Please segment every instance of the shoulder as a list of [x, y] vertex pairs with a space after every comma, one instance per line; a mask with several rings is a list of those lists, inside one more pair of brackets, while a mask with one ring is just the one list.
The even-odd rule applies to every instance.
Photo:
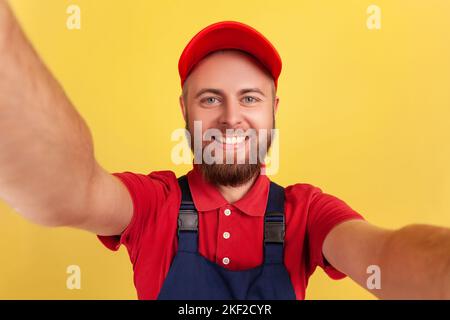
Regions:
[[153, 171], [147, 174], [147, 177], [152, 180], [157, 181], [163, 184], [170, 185], [178, 185], [178, 183], [176, 175], [173, 171], [167, 170], [163, 170], [161, 171]]
[[323, 194], [322, 189], [314, 185], [307, 183], [294, 183], [296, 184], [289, 185], [285, 187], [285, 193], [286, 201], [295, 203], [296, 202], [311, 202], [320, 195]]
[[159, 171], [152, 171], [146, 174], [142, 173], [128, 171], [112, 173], [113, 175], [119, 178], [125, 185], [133, 196], [132, 198], [146, 196], [163, 196], [177, 195], [179, 191], [177, 178], [174, 172], [169, 170], [163, 170]]
[[361, 218], [360, 214], [354, 210], [352, 208], [347, 202], [336, 196], [323, 191], [322, 188], [306, 183], [298, 183], [285, 187], [285, 196], [287, 204], [292, 207], [295, 211], [302, 210], [306, 213], [309, 218], [326, 219], [330, 220], [337, 219], [340, 217], [356, 217]]
[[174, 172], [169, 170], [162, 170], [160, 171], [152, 171], [146, 174], [142, 173], [128, 171], [118, 172], [112, 174], [122, 180], [131, 181], [144, 183], [158, 183], [170, 185], [177, 183], [177, 178]]

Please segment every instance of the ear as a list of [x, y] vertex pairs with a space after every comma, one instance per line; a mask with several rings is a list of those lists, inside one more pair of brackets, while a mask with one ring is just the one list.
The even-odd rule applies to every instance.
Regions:
[[180, 95], [179, 100], [181, 110], [185, 123], [186, 121], [186, 108], [184, 104], [184, 100], [182, 95]]
[[279, 99], [279, 98], [278, 96], [275, 97], [274, 106], [274, 113], [275, 115], [278, 109]]

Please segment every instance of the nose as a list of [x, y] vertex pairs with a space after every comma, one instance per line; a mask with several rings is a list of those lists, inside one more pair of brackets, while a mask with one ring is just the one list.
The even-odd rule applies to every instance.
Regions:
[[242, 122], [242, 115], [240, 105], [238, 101], [232, 100], [230, 99], [224, 104], [220, 118], [220, 124], [226, 127], [230, 127], [232, 128], [241, 124]]

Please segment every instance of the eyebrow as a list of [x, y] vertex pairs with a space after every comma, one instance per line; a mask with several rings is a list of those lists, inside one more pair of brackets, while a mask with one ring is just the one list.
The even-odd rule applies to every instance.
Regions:
[[[219, 95], [224, 95], [224, 91], [219, 89], [211, 88], [204, 88], [200, 90], [199, 90], [195, 96], [195, 99], [199, 98], [202, 94], [207, 93], [207, 92]], [[255, 92], [260, 94], [265, 97], [265, 94], [258, 88], [244, 88], [246, 89], [241, 89], [238, 93], [238, 95], [240, 95], [251, 92]]]

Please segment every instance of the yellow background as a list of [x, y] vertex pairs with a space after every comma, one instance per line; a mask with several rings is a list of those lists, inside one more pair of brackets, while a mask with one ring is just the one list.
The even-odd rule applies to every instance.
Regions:
[[[237, 20], [251, 25], [268, 37], [278, 50], [283, 60], [283, 69], [279, 82], [280, 106], [276, 124], [280, 131], [280, 172], [272, 179], [284, 185], [300, 182], [313, 184], [342, 199], [376, 225], [394, 229], [413, 222], [450, 226], [450, 0], [349, 1], [265, 1], [218, 0], [195, 1], [21, 0], [12, 0], [12, 4], [20, 21], [38, 51], [59, 80], [92, 130], [97, 160], [111, 172], [128, 170], [142, 173], [169, 168], [181, 176], [190, 166], [176, 166], [171, 163], [170, 152], [175, 143], [169, 140], [173, 130], [184, 126], [178, 104], [180, 89], [177, 67], [179, 55], [192, 36], [208, 24], [222, 20]], [[136, 299], [131, 266], [125, 247], [116, 253], [105, 250], [92, 234], [67, 228], [51, 229], [30, 224], [1, 201], [0, 206], [0, 224], [2, 231], [0, 246], [0, 299], [91, 299], [102, 298]], [[373, 299], [372, 295], [349, 280], [331, 281], [318, 269], [311, 279], [307, 292], [307, 299]], [[81, 290], [66, 289], [66, 267], [72, 264], [81, 266]], [[367, 7], [373, 3], [382, 9], [381, 30], [370, 30], [366, 27]], [[68, 4], [78, 4], [81, 9], [81, 30], [67, 30], [66, 25]]]

